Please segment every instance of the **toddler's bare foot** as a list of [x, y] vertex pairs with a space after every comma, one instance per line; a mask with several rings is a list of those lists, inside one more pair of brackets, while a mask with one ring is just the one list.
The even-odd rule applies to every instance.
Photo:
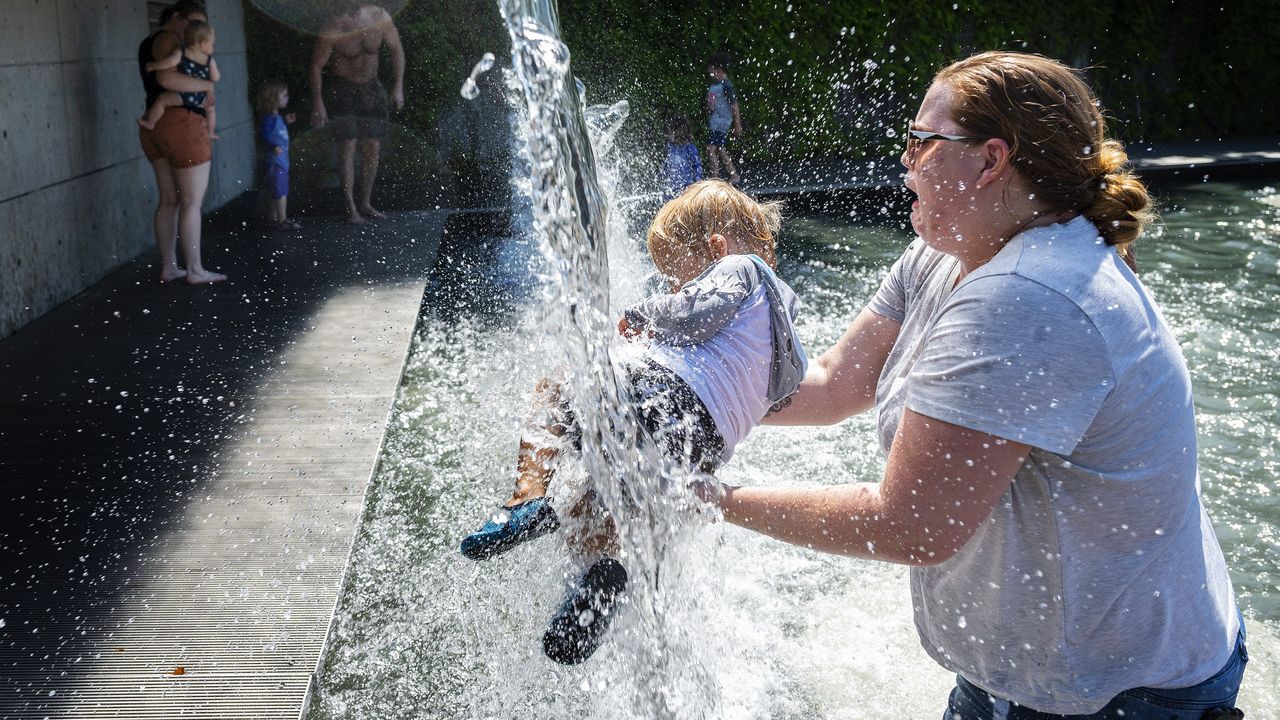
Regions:
[[358, 209], [367, 216], [380, 219], [385, 218], [385, 214], [372, 207], [370, 204], [364, 204]]
[[137, 119], [138, 124], [142, 127], [149, 130], [153, 130], [155, 123], [147, 120], [145, 116], [142, 116]]
[[198, 272], [189, 272], [186, 276], [187, 283], [191, 285], [206, 284], [214, 283], [224, 281], [228, 278], [225, 274], [213, 273], [206, 270]]
[[175, 268], [171, 269], [162, 269], [160, 276], [160, 282], [169, 282], [183, 278], [187, 276], [187, 271], [180, 269]]
[[215, 133], [211, 133], [210, 135], [210, 139], [213, 140], [219, 140], [221, 139], [219, 135]]

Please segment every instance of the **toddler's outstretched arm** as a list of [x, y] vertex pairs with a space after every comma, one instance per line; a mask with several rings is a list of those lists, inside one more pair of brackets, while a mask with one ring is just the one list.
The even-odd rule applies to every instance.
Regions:
[[628, 332], [637, 333], [647, 331], [660, 341], [674, 345], [694, 345], [708, 340], [726, 326], [735, 316], [739, 307], [760, 285], [759, 270], [753, 260], [743, 255], [731, 255], [714, 264], [675, 293], [654, 296], [626, 309], [624, 316]]

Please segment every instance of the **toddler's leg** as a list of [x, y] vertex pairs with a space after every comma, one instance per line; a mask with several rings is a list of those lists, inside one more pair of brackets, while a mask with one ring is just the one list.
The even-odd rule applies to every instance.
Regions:
[[628, 584], [629, 578], [625, 568], [616, 558], [618, 551], [616, 527], [593, 493], [588, 492], [570, 512], [578, 519], [565, 539], [572, 549], [588, 558], [595, 558], [565, 595], [560, 607], [550, 620], [543, 637], [543, 649], [547, 657], [561, 664], [570, 665], [581, 663], [591, 657], [601, 644], [619, 609], [618, 603]]
[[211, 139], [218, 140], [221, 138], [216, 133], [216, 109], [211, 105], [206, 106], [206, 115]]
[[569, 431], [561, 417], [560, 405], [561, 401], [559, 384], [545, 378], [538, 382], [529, 414], [526, 418], [518, 452], [516, 488], [504, 506], [512, 507], [528, 500], [544, 496], [555, 471], [556, 462], [559, 458], [561, 438]]
[[565, 536], [567, 545], [583, 557], [596, 558], [603, 556], [616, 556], [620, 553], [616, 527], [611, 516], [600, 503], [594, 491], [588, 491], [572, 508], [568, 514], [574, 521], [569, 524], [570, 529]]
[[180, 107], [183, 103], [181, 97], [177, 92], [169, 91], [160, 94], [147, 110], [145, 114], [138, 119], [138, 124], [147, 129], [154, 129], [155, 124], [163, 115], [167, 107]]
[[707, 145], [708, 171], [707, 177], [713, 179], [720, 177], [720, 159], [719, 152], [722, 147], [715, 145]]
[[728, 174], [729, 179], [732, 184], [737, 185], [740, 180], [740, 178], [726, 147], [720, 146], [718, 149]]
[[516, 488], [502, 510], [493, 514], [483, 527], [462, 539], [460, 550], [465, 556], [479, 560], [495, 556], [558, 528], [559, 521], [553, 508], [543, 499], [555, 470], [561, 439], [569, 433], [569, 422], [560, 407], [559, 386], [545, 379], [538, 383], [533, 404], [521, 438], [517, 462]]

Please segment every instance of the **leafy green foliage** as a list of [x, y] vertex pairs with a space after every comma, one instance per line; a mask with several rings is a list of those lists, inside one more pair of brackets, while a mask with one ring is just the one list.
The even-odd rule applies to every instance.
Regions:
[[[921, 0], [707, 2], [684, 0], [560, 0], [559, 7], [565, 40], [572, 52], [574, 72], [588, 84], [591, 103], [631, 102], [631, 118], [625, 131], [634, 140], [658, 145], [661, 121], [674, 113], [688, 116], [699, 140], [705, 137], [706, 57], [723, 48], [735, 57], [731, 75], [739, 94], [745, 134], [734, 153], [764, 159], [876, 155], [892, 152], [931, 76], [947, 62], [981, 50], [1006, 49], [1039, 52], [1087, 70], [1119, 137], [1131, 141], [1280, 133], [1280, 63], [1275, 62], [1275, 0], [1238, 0], [1217, 5], [1184, 0], [1156, 3], [1149, 0], [967, 0], [953, 4]], [[436, 124], [454, 99], [471, 66], [485, 50], [504, 58], [509, 44], [494, 0], [408, 0], [395, 17], [407, 52], [406, 109], [398, 120], [417, 151], [413, 163], [429, 162]], [[312, 37], [270, 17], [246, 0], [251, 80], [256, 84], [270, 75], [289, 81], [300, 117], [310, 112], [305, 73]], [[289, 0], [305, 7], [322, 0]]]
[[1086, 69], [1115, 125], [1112, 131], [1127, 140], [1160, 140], [1280, 132], [1276, 98], [1280, 91], [1280, 65], [1271, 57], [1277, 14], [1271, 0], [1246, 0], [1219, 5], [1175, 0], [1165, 3], [1136, 0], [1080, 0], [1069, 4], [1047, 0], [999, 0], [938, 3], [931, 0], [712, 3], [681, 0], [560, 0], [565, 39], [573, 51], [575, 72], [595, 91], [593, 101], [631, 100], [633, 122], [655, 126], [668, 114], [683, 114], [705, 129], [703, 97], [710, 82], [703, 63], [714, 50], [728, 50], [736, 60], [732, 72], [747, 134], [739, 150], [749, 157], [776, 159], [884, 154], [897, 145], [896, 137], [934, 73], [948, 62], [982, 50], [1003, 49], [1037, 52]]

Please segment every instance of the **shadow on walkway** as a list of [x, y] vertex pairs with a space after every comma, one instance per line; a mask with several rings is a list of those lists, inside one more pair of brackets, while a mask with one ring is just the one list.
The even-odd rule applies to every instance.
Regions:
[[[295, 233], [267, 233], [240, 226], [205, 232], [205, 265], [230, 275], [229, 282], [203, 287], [158, 283], [154, 254], [135, 261], [0, 343], [0, 472], [4, 489], [0, 506], [0, 684], [0, 710], [65, 712], [79, 690], [55, 699], [45, 688], [67, 686], [83, 656], [110, 652], [111, 639], [133, 619], [113, 615], [139, 589], [172, 538], [196, 501], [224, 492], [233, 506], [272, 476], [259, 469], [252, 484], [214, 486], [221, 471], [251, 475], [253, 439], [245, 437], [261, 392], [295, 393], [277, 405], [295, 404], [256, 424], [257, 443], [264, 442], [263, 428], [279, 431], [266, 439], [275, 456], [298, 454], [297, 462], [349, 470], [341, 490], [306, 484], [271, 492], [343, 492], [360, 497], [380, 440], [386, 409], [371, 408], [360, 424], [296, 428], [297, 407], [371, 397], [350, 359], [403, 321], [377, 313], [381, 297], [412, 303], [406, 316], [411, 325], [422, 289], [434, 263], [443, 220], [442, 213], [405, 213], [359, 228], [317, 218]], [[300, 337], [333, 325], [363, 329], [343, 354], [321, 349], [295, 368], [287, 368]], [[367, 355], [385, 378], [392, 396], [404, 350]], [[220, 562], [193, 556], [189, 541], [172, 563], [191, 572]], [[348, 457], [343, 435], [375, 433], [363, 442], [374, 450], [370, 457]], [[265, 390], [270, 377], [290, 376], [288, 389]], [[232, 533], [243, 518], [229, 516], [215, 519]], [[362, 302], [344, 305], [333, 301], [355, 294]], [[166, 620], [180, 628], [186, 620], [179, 614]], [[290, 447], [288, 439], [305, 436], [310, 440]]]

